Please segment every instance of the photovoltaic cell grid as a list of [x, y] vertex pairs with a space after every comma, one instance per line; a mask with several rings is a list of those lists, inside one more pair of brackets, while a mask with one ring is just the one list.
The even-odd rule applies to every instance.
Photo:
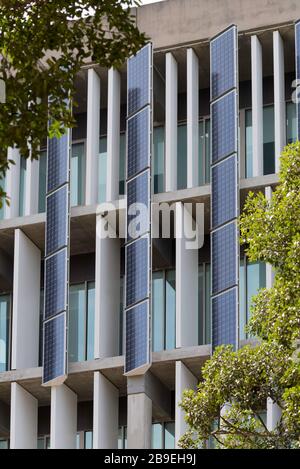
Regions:
[[149, 235], [136, 241], [131, 244], [126, 246], [126, 306], [127, 308], [149, 297]]
[[62, 185], [69, 182], [69, 131], [59, 139], [56, 138], [48, 139], [48, 145], [47, 168], [47, 193], [48, 193], [56, 189]]
[[236, 49], [237, 39], [237, 30], [236, 26], [234, 26], [213, 40], [211, 42], [211, 100], [214, 100], [232, 89], [237, 87], [236, 60], [237, 48]]
[[151, 44], [148, 44], [136, 54], [136, 56], [128, 60], [128, 116], [133, 114], [148, 104], [150, 104], [151, 98], [150, 94], [151, 92], [150, 76], [151, 52], [152, 51]]
[[138, 176], [127, 184], [127, 227], [128, 225], [127, 241], [136, 239], [149, 232], [150, 228], [150, 170], [147, 171]]
[[222, 159], [238, 150], [237, 145], [237, 96], [235, 90], [230, 93], [219, 100], [212, 104], [211, 108], [212, 122], [212, 164], [216, 163]]
[[47, 218], [46, 227], [46, 256], [48, 256], [60, 249], [67, 246], [68, 242], [68, 209], [69, 205], [68, 200], [68, 186], [65, 185], [55, 192], [49, 195], [46, 200], [46, 220]]
[[64, 249], [45, 260], [45, 280], [44, 321], [66, 310], [67, 300], [67, 249]]
[[127, 179], [130, 179], [139, 173], [150, 167], [150, 108], [148, 107], [128, 120], [127, 125], [127, 175]]
[[144, 365], [149, 362], [149, 323], [148, 325], [149, 320], [148, 301], [126, 311], [126, 357], [125, 372], [142, 367]]
[[219, 230], [213, 233], [212, 234], [212, 294], [215, 295], [238, 284], [237, 259], [237, 250], [238, 246], [237, 231], [237, 223], [235, 222], [223, 227]]
[[237, 307], [237, 286], [235, 288], [219, 296], [212, 299], [212, 341], [213, 349], [222, 345], [232, 345], [236, 348], [237, 332], [237, 317], [236, 313]]
[[55, 379], [60, 376], [64, 376], [66, 373], [66, 313], [63, 314], [52, 319], [44, 324], [44, 349], [43, 372], [43, 382], [47, 383]]
[[212, 228], [214, 229], [238, 217], [237, 200], [237, 155], [235, 154], [212, 168]]

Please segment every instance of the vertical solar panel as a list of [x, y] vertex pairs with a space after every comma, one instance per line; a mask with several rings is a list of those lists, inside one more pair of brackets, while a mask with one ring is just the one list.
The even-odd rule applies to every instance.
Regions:
[[239, 190], [238, 119], [239, 114], [238, 93], [238, 34], [236, 26], [232, 26], [211, 40], [210, 50], [211, 64], [211, 156], [212, 166], [211, 170], [212, 180], [211, 213], [211, 253], [212, 275], [212, 341], [213, 349], [221, 345], [232, 345], [237, 348], [239, 274], [239, 240], [237, 219], [239, 215]]
[[150, 331], [151, 263], [151, 185], [152, 123], [152, 66], [153, 58], [152, 45], [148, 44], [137, 55], [128, 59], [127, 122], [127, 166], [126, 170], [127, 220], [125, 259], [126, 288], [125, 315], [126, 334], [125, 347], [125, 372], [126, 376], [142, 374], [146, 372], [151, 363], [150, 348]]
[[[298, 21], [295, 25], [295, 44], [296, 66], [296, 73], [297, 93], [297, 97], [300, 96], [300, 21]], [[300, 104], [298, 101], [296, 105], [297, 111], [297, 122], [298, 140], [300, 140]]]
[[69, 255], [69, 221], [70, 216], [69, 189], [70, 153], [70, 131], [68, 131], [60, 138], [48, 138], [47, 147], [47, 180], [45, 246], [44, 302], [43, 349], [43, 386], [61, 385], [65, 381], [67, 374], [67, 333], [68, 311]]

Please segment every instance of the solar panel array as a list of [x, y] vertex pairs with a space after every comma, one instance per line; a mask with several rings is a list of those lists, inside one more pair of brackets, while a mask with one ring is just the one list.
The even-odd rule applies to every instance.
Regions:
[[217, 346], [230, 344], [238, 348], [238, 329], [239, 241], [237, 219], [239, 215], [239, 170], [238, 147], [238, 49], [238, 35], [236, 26], [232, 26], [213, 39], [211, 44], [211, 153], [212, 166], [211, 231], [212, 295], [212, 343], [214, 350]]
[[151, 270], [151, 163], [152, 141], [152, 66], [153, 58], [152, 45], [148, 44], [133, 57], [128, 60], [128, 86], [127, 135], [127, 178], [126, 182], [127, 194], [127, 235], [125, 253], [126, 295], [125, 308], [126, 339], [125, 356], [125, 375], [135, 375], [144, 373], [150, 367], [150, 314]]
[[[300, 21], [298, 21], [295, 25], [295, 40], [296, 60], [296, 71], [297, 91], [297, 96], [300, 96]], [[300, 140], [300, 102], [298, 102], [296, 106], [297, 110], [297, 122], [298, 140]]]
[[69, 241], [69, 179], [70, 157], [70, 130], [59, 139], [55, 138], [48, 138], [47, 147], [47, 184], [46, 207], [46, 227], [45, 260], [44, 291], [45, 298], [44, 305], [44, 331], [43, 354], [43, 386], [59, 385], [66, 379], [67, 371], [67, 349], [68, 297]]

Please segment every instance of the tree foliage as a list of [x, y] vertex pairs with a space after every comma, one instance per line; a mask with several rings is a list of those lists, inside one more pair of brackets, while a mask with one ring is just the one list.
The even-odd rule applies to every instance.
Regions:
[[[185, 391], [181, 405], [185, 412], [189, 430], [181, 440], [181, 446], [185, 448], [206, 446], [208, 440], [213, 441], [219, 448], [250, 449], [300, 448], [300, 364], [299, 359], [300, 311], [300, 142], [287, 146], [281, 157], [280, 181], [270, 201], [262, 194], [249, 193], [240, 222], [241, 234], [241, 242], [246, 245], [247, 256], [251, 262], [262, 261], [272, 265], [275, 273], [274, 286], [269, 289], [263, 289], [253, 300], [251, 319], [248, 328], [249, 335], [258, 339], [257, 345], [244, 347], [235, 352], [231, 347], [221, 347], [216, 350], [213, 356], [205, 365], [203, 371], [203, 378], [196, 391]], [[282, 418], [274, 430], [268, 429], [261, 413], [265, 408], [268, 398], [278, 405], [282, 412]]]
[[[7, 160], [7, 149], [14, 146], [18, 147], [22, 156], [38, 158], [40, 145], [47, 134], [47, 123], [51, 122], [48, 131], [50, 136], [60, 136], [66, 127], [73, 127], [75, 123], [68, 102], [70, 97], [75, 107], [75, 77], [84, 63], [91, 61], [105, 67], [120, 67], [129, 56], [136, 53], [145, 43], [147, 37], [137, 29], [130, 7], [134, 4], [139, 6], [140, 0], [78, 0], [74, 1], [56, 0], [0, 0], [0, 78], [6, 83], [6, 103], [0, 105], [0, 178], [3, 178], [11, 162]], [[0, 203], [3, 192], [0, 187]]]

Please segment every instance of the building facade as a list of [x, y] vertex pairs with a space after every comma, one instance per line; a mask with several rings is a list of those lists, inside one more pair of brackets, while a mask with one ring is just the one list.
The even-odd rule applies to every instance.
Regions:
[[[297, 106], [293, 97], [300, 68], [297, 45], [300, 8], [293, 0], [212, 1], [196, 0], [167, 0], [134, 10], [138, 27], [148, 35], [153, 45], [150, 64], [149, 99], [130, 111], [128, 97], [130, 89], [129, 62], [120, 70], [106, 70], [95, 64], [87, 64], [79, 73], [76, 84], [78, 106], [75, 112], [77, 126], [72, 132], [70, 163], [70, 214], [67, 345], [68, 368], [63, 382], [45, 386], [43, 371], [44, 330], [45, 238], [47, 179], [47, 145], [46, 140], [39, 161], [22, 160], [17, 149], [10, 149], [9, 156], [15, 162], [2, 182], [12, 202], [0, 210], [0, 449], [115, 448], [176, 448], [180, 437], [185, 431], [184, 415], [178, 404], [185, 388], [196, 388], [204, 364], [228, 329], [228, 317], [216, 336], [216, 325], [218, 320], [217, 299], [235, 289], [236, 295], [233, 326], [237, 346], [251, 341], [244, 331], [250, 315], [251, 299], [260, 288], [272, 285], [272, 271], [268, 265], [249, 263], [242, 248], [230, 260], [236, 265], [235, 280], [225, 286], [213, 287], [225, 261], [217, 255], [215, 235], [236, 220], [249, 191], [262, 191], [270, 198], [277, 183], [281, 152], [286, 145], [298, 139], [299, 126]], [[126, 197], [132, 180], [128, 168], [130, 120], [148, 105], [150, 109], [151, 162], [143, 168], [152, 173], [149, 191], [152, 202], [169, 205], [174, 209], [169, 236], [152, 239], [150, 265], [142, 258], [142, 267], [150, 271], [148, 293], [128, 303], [128, 247], [132, 246], [126, 237]], [[235, 82], [218, 91], [212, 91], [214, 76], [213, 45], [225, 32], [233, 31], [232, 50], [236, 58], [232, 68]], [[186, 218], [195, 219], [195, 211], [186, 213], [184, 203], [203, 204], [204, 243], [198, 249], [188, 250], [185, 237], [176, 237]], [[230, 118], [226, 110], [223, 121], [217, 125], [218, 116], [213, 115], [216, 104], [233, 92], [237, 98], [233, 116], [237, 138], [233, 148], [214, 158], [217, 146], [221, 154], [227, 141], [214, 142], [225, 132]], [[137, 344], [145, 332], [150, 352], [139, 371], [127, 361], [130, 343]], [[128, 328], [128, 315], [140, 301], [148, 301], [147, 326]], [[219, 201], [234, 195], [234, 213], [218, 219]], [[276, 424], [277, 408], [266, 402], [265, 417], [269, 428]], [[225, 167], [234, 154], [236, 159], [234, 184], [230, 186], [230, 174], [224, 178]], [[145, 232], [156, 225], [162, 230], [162, 219], [152, 220]], [[134, 288], [138, 289], [140, 274], [137, 269], [133, 274]], [[115, 235], [107, 238], [99, 235], [106, 226]], [[224, 62], [216, 87], [221, 86], [222, 74], [228, 64]], [[233, 187], [234, 193], [227, 195], [228, 187]]]

